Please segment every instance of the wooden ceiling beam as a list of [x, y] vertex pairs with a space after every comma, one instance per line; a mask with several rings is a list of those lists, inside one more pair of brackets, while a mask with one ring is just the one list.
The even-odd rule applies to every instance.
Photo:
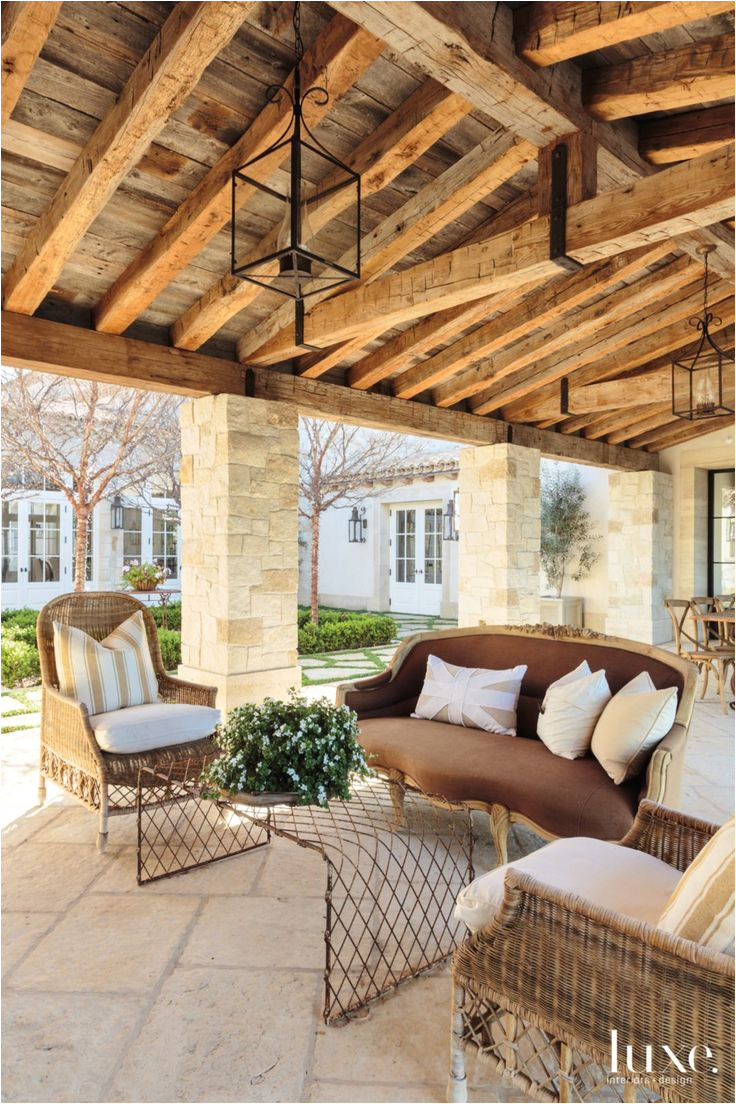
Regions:
[[139, 161], [175, 109], [186, 99], [211, 61], [236, 32], [254, 3], [245, 1], [177, 4], [132, 74], [121, 95], [94, 132], [50, 204], [34, 226], [3, 280], [3, 308], [31, 315], [48, 294], [77, 245], [128, 171]]
[[57, 18], [61, 5], [61, 0], [42, 0], [38, 2], [18, 1], [2, 5], [1, 90], [0, 122], [3, 128], [11, 116], [36, 61]]
[[696, 20], [705, 19], [734, 9], [729, 1], [707, 2], [638, 2], [621, 4], [605, 2], [546, 2], [525, 3], [514, 12], [514, 37], [519, 55], [536, 67], [544, 67], [621, 43], [653, 34]]
[[[122, 333], [182, 269], [186, 267], [231, 218], [231, 180], [233, 170], [267, 150], [283, 134], [292, 113], [288, 96], [282, 96], [267, 104], [248, 129], [199, 182], [144, 250], [136, 257], [101, 299], [96, 311], [96, 329], [110, 333]], [[382, 52], [383, 45], [373, 36], [337, 14], [305, 53], [302, 63], [303, 86], [328, 84], [330, 92], [329, 105], [310, 98], [305, 105], [305, 117], [313, 128]], [[262, 173], [264, 182], [276, 167], [268, 157], [252, 173]], [[243, 204], [249, 193], [244, 186], [237, 194]], [[290, 92], [293, 79], [292, 73], [283, 85]]]
[[[472, 110], [472, 105], [431, 78], [423, 84], [364, 140], [346, 160], [348, 167], [361, 176], [361, 195], [364, 199], [386, 187]], [[194, 349], [199, 347], [240, 311], [248, 307], [263, 291], [259, 286], [228, 274], [215, 284], [171, 326], [171, 340], [176, 347]], [[324, 205], [309, 215], [314, 230], [320, 229], [341, 212], [352, 200], [351, 189], [342, 189], [332, 194], [330, 206]], [[263, 240], [248, 260], [267, 255], [276, 247], [277, 229]]]
[[639, 124], [639, 148], [641, 155], [654, 165], [665, 165], [696, 157], [734, 139], [734, 104], [728, 104], [654, 119], [642, 119]]
[[672, 372], [670, 367], [665, 367], [658, 370], [599, 383], [570, 386], [568, 394], [568, 414], [589, 415], [619, 409], [624, 406], [634, 407], [655, 403], [661, 400], [661, 396], [671, 384]]
[[582, 83], [583, 105], [598, 120], [612, 121], [657, 111], [691, 107], [709, 101], [732, 99], [734, 90], [734, 35], [727, 35], [705, 42], [696, 42], [674, 49], [646, 55], [605, 67], [585, 70]]
[[670, 420], [658, 428], [632, 438], [629, 446], [637, 449], [644, 448], [650, 453], [659, 453], [665, 449], [723, 429], [733, 428], [733, 415], [700, 419], [693, 422], [689, 422], [682, 419], [673, 419], [670, 414]]
[[[305, 343], [324, 348], [368, 333], [381, 332], [424, 315], [559, 274], [559, 267], [549, 256], [549, 217], [542, 216], [518, 230], [499, 235], [479, 244], [462, 247], [400, 273], [384, 277], [317, 305], [305, 318]], [[674, 237], [728, 216], [733, 204], [733, 144], [697, 159], [671, 167], [615, 192], [608, 192], [575, 205], [568, 212], [567, 254], [583, 265]], [[292, 335], [286, 334], [269, 346], [270, 363], [300, 355]]]
[[[592, 137], [598, 145], [598, 174], [604, 190], [614, 189], [655, 171], [639, 154], [635, 125], [628, 121], [599, 123], [582, 106], [581, 71], [573, 62], [563, 62], [546, 72], [534, 72], [516, 52], [513, 39], [513, 17], [510, 5], [496, 4], [493, 10], [492, 33], [489, 33], [487, 10], [484, 4], [436, 2], [428, 5], [410, 0], [400, 3], [383, 3], [379, 0], [331, 0], [329, 4], [385, 41], [388, 52], [408, 60], [429, 76], [435, 76], [509, 130], [541, 148], [577, 130]], [[683, 240], [683, 249], [695, 257], [697, 247], [703, 240], [717, 244], [717, 250], [711, 257], [711, 270], [727, 278], [733, 278], [733, 240], [707, 229], [693, 241]]]
[[[402, 373], [394, 381], [394, 393], [403, 397], [411, 397], [433, 387], [433, 401], [442, 406], [451, 406], [482, 389], [490, 376], [496, 374], [496, 365], [486, 359], [505, 348], [514, 346], [532, 333], [550, 325], [596, 296], [602, 295], [618, 283], [663, 258], [671, 249], [668, 242], [657, 247], [636, 251], [636, 256], [623, 255], [591, 265], [572, 275], [561, 275], [528, 294], [508, 311], [453, 343], [435, 355]], [[569, 332], [569, 325], [563, 332]]]
[[622, 441], [639, 431], [638, 426], [643, 430], [653, 427], [656, 419], [666, 415], [671, 417], [672, 403], [670, 399], [631, 410], [632, 409], [621, 410], [596, 419], [594, 423], [584, 429], [583, 434], [586, 438], [592, 440], [605, 438], [610, 443], [616, 443], [611, 439], [620, 433]]
[[303, 414], [360, 425], [477, 445], [505, 442], [511, 439], [521, 445], [540, 449], [545, 455], [571, 458], [583, 463], [631, 470], [658, 470], [658, 461], [644, 453], [522, 427], [511, 427], [498, 420], [438, 409], [428, 404], [410, 402], [263, 369], [246, 370], [239, 364], [202, 354], [101, 333], [39, 318], [2, 312], [3, 362], [9, 366], [188, 396], [222, 393], [245, 395], [246, 388], [253, 397], [286, 403]]
[[[471, 406], [482, 414], [503, 408], [504, 417], [513, 420], [537, 420], [560, 412], [560, 393], [559, 380], [566, 376], [572, 383], [585, 384], [617, 376], [682, 347], [686, 320], [702, 308], [702, 286], [692, 291], [688, 288], [676, 301], [662, 306], [654, 317], [648, 308], [632, 316], [626, 328], [615, 325], [599, 334], [595, 342], [574, 350], [568, 357], [561, 361], [554, 358], [540, 363], [535, 373], [524, 373], [519, 380], [513, 379], [502, 389], [491, 389], [479, 396]], [[713, 287], [715, 317], [712, 327], [713, 334], [733, 323], [734, 307], [731, 290], [722, 283]]]
[[[535, 157], [536, 151], [531, 144], [503, 132], [492, 134], [438, 177], [413, 196], [397, 211], [382, 221], [361, 243], [361, 281], [351, 287], [365, 287], [390, 270], [394, 265], [507, 181]], [[279, 350], [284, 339], [293, 340], [293, 305], [287, 304], [239, 340], [237, 350], [240, 361], [251, 359], [263, 364], [273, 363], [282, 358], [271, 356], [271, 348]], [[335, 293], [318, 294], [309, 301], [316, 304], [349, 294], [349, 290], [337, 289]], [[380, 319], [368, 332], [373, 336], [380, 336], [384, 331]], [[315, 379], [321, 372], [316, 364], [305, 373]]]

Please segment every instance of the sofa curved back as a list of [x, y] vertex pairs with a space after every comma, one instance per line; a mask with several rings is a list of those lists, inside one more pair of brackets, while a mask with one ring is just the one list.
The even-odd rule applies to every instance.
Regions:
[[502, 670], [524, 663], [528, 668], [522, 684], [517, 715], [518, 736], [535, 738], [539, 709], [548, 685], [586, 660], [593, 671], [604, 668], [611, 691], [615, 693], [641, 671], [648, 671], [657, 690], [673, 686], [678, 690], [677, 722], [687, 727], [692, 713], [697, 674], [693, 664], [660, 648], [636, 642], [594, 634], [587, 636], [543, 627], [528, 629], [484, 626], [479, 628], [454, 629], [416, 634], [406, 638], [398, 648], [390, 668], [381, 675], [343, 689], [340, 697], [363, 718], [412, 714], [424, 680], [428, 656], [434, 654], [454, 665]]

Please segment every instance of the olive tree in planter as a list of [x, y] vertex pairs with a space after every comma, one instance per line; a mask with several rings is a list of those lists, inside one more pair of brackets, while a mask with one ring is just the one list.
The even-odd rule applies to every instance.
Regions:
[[543, 596], [541, 604], [542, 620], [555, 624], [582, 625], [582, 598], [563, 596], [563, 588], [568, 578], [576, 582], [586, 577], [600, 556], [595, 545], [599, 538], [586, 505], [585, 493], [579, 474], [558, 468], [543, 472], [541, 483], [541, 564], [554, 596]]

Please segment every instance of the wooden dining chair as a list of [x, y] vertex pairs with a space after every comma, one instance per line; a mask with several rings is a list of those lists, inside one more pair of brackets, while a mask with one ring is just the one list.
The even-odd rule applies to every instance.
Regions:
[[694, 621], [692, 631], [688, 626], [688, 620], [694, 613], [713, 612], [705, 606], [709, 599], [701, 599], [701, 606], [697, 600], [673, 599], [665, 599], [665, 605], [671, 617], [677, 654], [695, 663], [702, 677], [701, 700], [706, 696], [711, 671], [716, 679], [716, 686], [724, 714], [727, 710], [724, 692], [728, 668], [733, 666], [733, 651], [708, 642], [707, 634], [701, 639], [698, 621]]

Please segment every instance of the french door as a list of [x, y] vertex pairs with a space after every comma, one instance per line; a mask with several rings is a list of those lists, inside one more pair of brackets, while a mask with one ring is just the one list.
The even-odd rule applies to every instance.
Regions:
[[392, 507], [390, 519], [390, 604], [393, 612], [438, 615], [441, 609], [442, 593], [442, 504], [423, 504]]
[[5, 607], [39, 606], [71, 587], [71, 513], [67, 505], [58, 501], [34, 499], [2, 502], [2, 578]]

